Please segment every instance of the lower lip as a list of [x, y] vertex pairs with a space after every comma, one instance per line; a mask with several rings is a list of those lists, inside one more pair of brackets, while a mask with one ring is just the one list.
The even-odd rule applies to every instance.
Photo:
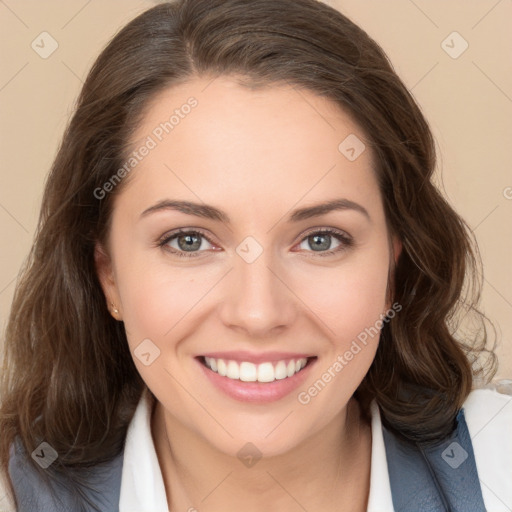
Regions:
[[227, 395], [236, 400], [244, 402], [265, 403], [277, 401], [288, 395], [302, 384], [307, 377], [317, 358], [310, 360], [308, 358], [308, 363], [302, 370], [290, 377], [267, 383], [253, 382], [246, 382], [232, 379], [222, 376], [205, 366], [201, 361], [197, 359], [198, 364], [205, 375], [218, 389]]

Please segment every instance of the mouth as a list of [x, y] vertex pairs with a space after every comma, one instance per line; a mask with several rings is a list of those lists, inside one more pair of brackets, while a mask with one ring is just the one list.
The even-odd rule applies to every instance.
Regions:
[[227, 354], [223, 357], [215, 357], [211, 354], [196, 357], [199, 369], [206, 378], [206, 383], [213, 384], [213, 388], [231, 398], [241, 402], [262, 403], [274, 402], [283, 398], [303, 384], [317, 360], [317, 356], [283, 356], [269, 358], [275, 360], [264, 360], [265, 356], [254, 358], [246, 357], [252, 361], [244, 360], [243, 356], [229, 359]]
[[203, 356], [198, 357], [202, 364], [212, 371], [223, 377], [244, 382], [252, 382], [267, 383], [290, 378], [301, 371], [317, 357], [317, 356], [296, 358], [283, 359], [276, 361], [266, 361], [258, 364], [248, 361], [240, 361]]

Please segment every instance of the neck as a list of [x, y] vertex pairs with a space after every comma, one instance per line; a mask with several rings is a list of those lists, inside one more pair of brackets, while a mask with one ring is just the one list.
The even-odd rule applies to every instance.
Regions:
[[371, 446], [371, 427], [363, 418], [357, 402], [352, 399], [333, 421], [289, 452], [273, 457], [264, 457], [251, 467], [247, 467], [236, 457], [230, 456], [218, 450], [204, 439], [177, 422], [165, 412], [160, 403], [156, 403], [152, 420], [152, 433], [165, 485], [170, 511], [197, 509], [206, 512], [241, 510], [252, 512], [264, 510], [285, 512], [303, 509], [328, 511], [333, 510], [366, 510], [369, 489]]

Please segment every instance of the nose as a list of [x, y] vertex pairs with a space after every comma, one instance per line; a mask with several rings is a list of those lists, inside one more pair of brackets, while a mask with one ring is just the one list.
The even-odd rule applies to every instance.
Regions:
[[275, 335], [292, 324], [297, 314], [298, 299], [287, 282], [285, 269], [271, 258], [271, 250], [266, 250], [254, 261], [249, 263], [237, 255], [234, 259], [234, 266], [225, 282], [226, 290], [220, 312], [222, 321], [227, 327], [237, 330], [246, 337], [257, 338], [263, 338]]

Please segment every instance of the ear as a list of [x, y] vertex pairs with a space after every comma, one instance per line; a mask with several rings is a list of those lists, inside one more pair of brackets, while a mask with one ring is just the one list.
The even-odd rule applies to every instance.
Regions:
[[113, 317], [117, 320], [122, 320], [122, 310], [117, 286], [115, 282], [111, 257], [103, 245], [97, 242], [94, 251], [94, 258], [97, 275], [105, 296], [107, 308]]
[[388, 275], [388, 283], [386, 295], [387, 296], [386, 303], [386, 312], [391, 308], [393, 301], [394, 292], [395, 270], [397, 264], [401, 253], [403, 248], [402, 242], [398, 236], [392, 235], [390, 239], [390, 263]]
[[392, 242], [392, 254], [394, 261], [394, 265], [396, 266], [403, 247], [402, 242], [396, 235], [393, 235]]

